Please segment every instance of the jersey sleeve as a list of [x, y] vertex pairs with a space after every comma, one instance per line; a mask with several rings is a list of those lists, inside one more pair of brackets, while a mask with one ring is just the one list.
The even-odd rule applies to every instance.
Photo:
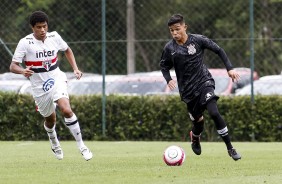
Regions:
[[12, 61], [19, 62], [17, 63], [22, 63], [26, 55], [27, 51], [24, 39], [21, 39], [18, 44], [14, 53], [13, 58], [12, 56]]
[[160, 65], [161, 71], [164, 77], [167, 82], [167, 83], [171, 80], [172, 80], [169, 70], [173, 67], [173, 63], [172, 59], [171, 52], [168, 48], [169, 47], [165, 47], [162, 52], [160, 63]]
[[215, 53], [220, 57], [224, 64], [227, 70], [228, 71], [233, 69], [233, 67], [228, 57], [227, 56], [226, 52], [213, 41], [210, 39], [204, 36], [201, 36], [201, 41], [203, 49], [207, 48], [208, 49], [214, 52]]
[[67, 50], [67, 49], [69, 46], [68, 45], [57, 32], [54, 32], [56, 39], [56, 40], [58, 44], [58, 50], [63, 51]]

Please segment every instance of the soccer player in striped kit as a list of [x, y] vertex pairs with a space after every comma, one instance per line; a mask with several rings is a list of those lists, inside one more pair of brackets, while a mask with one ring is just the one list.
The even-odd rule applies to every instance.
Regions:
[[[82, 137], [78, 120], [76, 116], [73, 112], [70, 105], [67, 89], [67, 79], [65, 74], [59, 69], [57, 53], [60, 51], [64, 51], [66, 57], [72, 68], [77, 79], [82, 78], [82, 73], [78, 68], [72, 50], [56, 31], [48, 32], [48, 18], [47, 14], [41, 11], [36, 11], [31, 14], [29, 21], [33, 32], [20, 40], [14, 53], [10, 67], [10, 71], [17, 74], [21, 74], [30, 79], [34, 99], [40, 113], [45, 118], [44, 126], [51, 144], [51, 148], [57, 159], [63, 159], [63, 152], [60, 144], [58, 140], [55, 128], [56, 124], [56, 116], [55, 109], [57, 104], [61, 112], [64, 117], [65, 123], [76, 140], [78, 148], [84, 159], [88, 161], [92, 158], [93, 154], [84, 143]], [[27, 68], [23, 68], [19, 65], [23, 62]]]
[[[187, 28], [183, 16], [179, 14], [174, 14], [168, 21], [168, 25], [172, 38], [165, 46], [161, 58], [160, 65], [163, 75], [167, 82], [170, 89], [172, 90], [176, 88], [176, 84], [178, 83], [179, 92], [182, 100], [186, 103], [190, 118], [193, 123], [192, 131], [190, 133], [192, 150], [197, 155], [201, 154], [200, 136], [204, 128], [204, 122], [203, 113], [206, 109], [213, 120], [216, 126], [218, 133], [225, 143], [226, 145], [228, 154], [236, 161], [241, 159], [241, 155], [234, 149], [231, 143], [226, 123], [220, 114], [217, 107], [217, 101], [218, 97], [214, 94], [215, 82], [203, 61], [204, 55], [204, 50], [208, 49], [217, 54], [223, 62], [227, 70], [228, 75], [233, 81], [237, 81], [240, 77], [238, 73], [233, 69], [232, 65], [223, 49], [219, 47], [216, 43], [204, 36], [195, 34], [186, 33]], [[171, 78], [169, 70], [174, 67], [177, 78], [177, 82]]]

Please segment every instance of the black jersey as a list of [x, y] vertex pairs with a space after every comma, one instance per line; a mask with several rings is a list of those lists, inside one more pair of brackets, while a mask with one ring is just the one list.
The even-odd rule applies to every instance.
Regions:
[[190, 101], [200, 94], [201, 90], [206, 86], [210, 86], [215, 87], [215, 82], [203, 61], [204, 55], [204, 50], [208, 49], [219, 55], [228, 71], [232, 69], [232, 65], [223, 49], [219, 47], [216, 43], [204, 36], [195, 34], [188, 34], [188, 39], [184, 45], [178, 45], [174, 39], [170, 40], [165, 46], [162, 53], [160, 64], [161, 70], [165, 79], [168, 83], [172, 79], [169, 72], [170, 69], [174, 68], [176, 74], [178, 85], [180, 95], [182, 100], [188, 103]]

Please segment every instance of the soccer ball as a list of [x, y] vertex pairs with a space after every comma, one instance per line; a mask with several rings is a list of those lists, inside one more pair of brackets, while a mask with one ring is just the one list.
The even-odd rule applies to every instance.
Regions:
[[181, 147], [174, 145], [167, 147], [164, 152], [163, 157], [164, 162], [169, 166], [179, 166], [183, 164], [185, 160], [185, 153], [184, 151]]

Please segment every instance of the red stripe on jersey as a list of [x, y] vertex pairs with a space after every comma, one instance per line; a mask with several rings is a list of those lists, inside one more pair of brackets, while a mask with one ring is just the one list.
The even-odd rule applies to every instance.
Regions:
[[[43, 65], [42, 61], [25, 61], [25, 65], [28, 66], [43, 66]], [[57, 60], [57, 55], [53, 60], [52, 58], [52, 63], [55, 63]]]

